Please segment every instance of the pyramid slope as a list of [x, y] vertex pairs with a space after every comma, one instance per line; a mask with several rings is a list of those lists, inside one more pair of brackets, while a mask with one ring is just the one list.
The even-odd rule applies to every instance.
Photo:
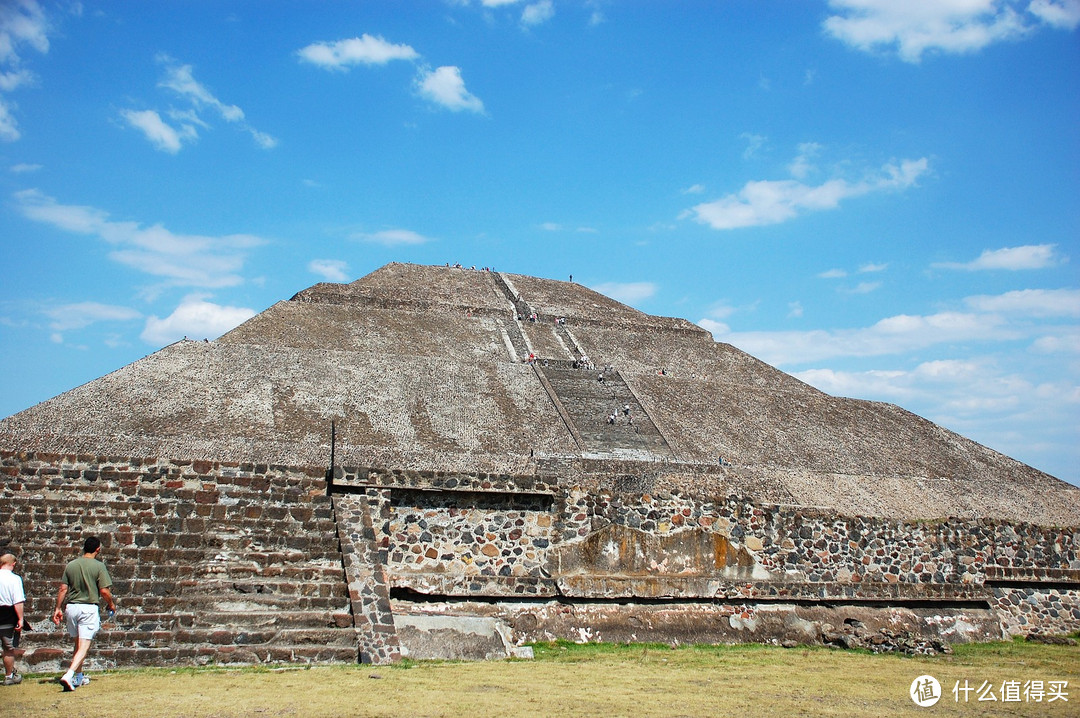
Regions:
[[[0, 449], [164, 457], [323, 467], [330, 461], [330, 421], [336, 422], [339, 464], [444, 471], [532, 473], [546, 457], [579, 462], [562, 480], [580, 482], [623, 469], [603, 463], [603, 456], [655, 463], [666, 488], [749, 495], [758, 499], [897, 518], [985, 516], [1047, 524], [1080, 524], [1080, 490], [891, 405], [829, 396], [730, 346], [715, 343], [707, 332], [684, 320], [646, 315], [577, 284], [492, 272], [392, 264], [349, 284], [318, 284], [276, 304], [214, 342], [179, 342], [110, 374], [0, 421]], [[659, 435], [634, 451], [596, 445], [596, 435], [577, 426], [588, 407], [563, 405], [582, 391], [556, 388], [544, 373], [545, 360], [563, 367], [582, 355], [618, 370], [619, 381]], [[584, 457], [600, 457], [599, 469], [582, 469]], [[517, 320], [523, 312], [539, 314], [539, 322]], [[531, 352], [540, 359], [536, 368], [522, 361]], [[596, 377], [581, 369], [582, 389]]]

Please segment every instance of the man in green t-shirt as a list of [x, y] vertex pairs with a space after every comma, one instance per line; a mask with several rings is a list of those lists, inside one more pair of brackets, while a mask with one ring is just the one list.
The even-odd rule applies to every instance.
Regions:
[[84, 678], [81, 669], [93, 639], [100, 628], [100, 601], [104, 599], [111, 617], [116, 609], [110, 588], [112, 581], [103, 563], [98, 559], [101, 549], [101, 542], [95, 537], [89, 537], [84, 541], [83, 556], [68, 563], [65, 569], [52, 620], [59, 627], [61, 620], [66, 620], [67, 631], [74, 639], [74, 655], [69, 668], [59, 680], [65, 691], [72, 691], [89, 680]]

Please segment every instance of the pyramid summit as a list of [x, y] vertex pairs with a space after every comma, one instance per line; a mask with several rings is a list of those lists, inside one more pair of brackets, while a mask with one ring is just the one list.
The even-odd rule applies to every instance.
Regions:
[[[181, 341], [98, 379], [0, 421], [1, 540], [16, 548], [29, 581], [54, 582], [86, 533], [100, 533], [123, 609], [99, 643], [101, 665], [370, 661], [522, 655], [521, 644], [538, 640], [823, 643], [919, 653], [953, 642], [1080, 630], [1080, 490], [891, 404], [832, 397], [722, 342], [688, 320], [647, 315], [576, 283], [484, 270], [393, 263], [349, 284], [318, 284], [276, 304], [215, 341]], [[60, 637], [37, 630], [27, 636], [30, 664], [49, 671], [57, 657]], [[27, 611], [46, 616], [51, 596], [35, 596]]]
[[0, 447], [58, 453], [177, 457], [298, 466], [325, 466], [330, 460], [331, 421], [336, 427], [335, 459], [340, 465], [529, 474], [545, 459], [628, 460], [656, 464], [673, 489], [686, 481], [775, 503], [833, 508], [861, 514], [900, 518], [987, 517], [1055, 524], [1080, 522], [1078, 492], [1068, 485], [893, 405], [829, 396], [713, 337], [689, 321], [644, 314], [578, 284], [506, 273], [394, 263], [349, 284], [318, 284], [280, 302], [213, 342], [180, 341], [113, 373], [0, 421]]

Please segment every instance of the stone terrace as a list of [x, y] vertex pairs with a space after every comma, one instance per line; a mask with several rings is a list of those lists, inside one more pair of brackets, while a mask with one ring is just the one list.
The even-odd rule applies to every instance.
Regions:
[[35, 630], [24, 635], [25, 660], [36, 671], [58, 670], [62, 657], [70, 654], [69, 640], [48, 622], [65, 563], [80, 554], [83, 537], [97, 534], [103, 541], [102, 558], [110, 568], [119, 609], [114, 622], [103, 625], [89, 662], [94, 670], [119, 665], [175, 665], [277, 662], [356, 662], [357, 646], [332, 507], [321, 480], [296, 471], [198, 461], [188, 462], [23, 455], [0, 451], [1, 495], [5, 509], [0, 519], [0, 532], [18, 555], [28, 598], [26, 613]]

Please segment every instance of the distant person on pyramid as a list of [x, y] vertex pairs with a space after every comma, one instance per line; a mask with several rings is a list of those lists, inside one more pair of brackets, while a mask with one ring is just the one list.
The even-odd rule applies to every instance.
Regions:
[[105, 566], [98, 558], [101, 551], [101, 541], [95, 537], [88, 537], [84, 543], [82, 556], [67, 563], [59, 589], [56, 606], [51, 620], [57, 625], [65, 619], [68, 633], [74, 640], [74, 653], [70, 666], [59, 680], [65, 691], [72, 691], [90, 681], [82, 673], [82, 666], [93, 640], [100, 628], [100, 601], [105, 599], [110, 618], [115, 614], [116, 606], [110, 589], [112, 581]]

